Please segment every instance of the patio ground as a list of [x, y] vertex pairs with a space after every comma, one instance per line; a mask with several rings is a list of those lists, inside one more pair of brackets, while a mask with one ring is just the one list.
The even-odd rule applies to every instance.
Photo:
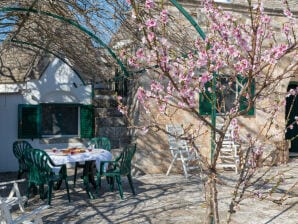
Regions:
[[[204, 211], [205, 207], [203, 190], [199, 175], [192, 175], [189, 179], [185, 179], [182, 175], [172, 175], [166, 176], [162, 174], [155, 174], [153, 175], [145, 175], [134, 177], [134, 183], [137, 193], [136, 197], [132, 195], [128, 184], [125, 178], [123, 178], [124, 195], [125, 199], [121, 200], [117, 191], [113, 192], [109, 192], [105, 179], [102, 182], [103, 187], [100, 193], [100, 197], [92, 200], [88, 198], [83, 188], [82, 180], [78, 181], [76, 188], [72, 188], [72, 176], [70, 176], [70, 189], [71, 203], [68, 203], [63, 183], [63, 190], [54, 192], [52, 206], [44, 212], [43, 217], [44, 223], [131, 223], [203, 223]], [[286, 201], [281, 205], [265, 200], [248, 199], [244, 201], [235, 215], [233, 223], [260, 224], [278, 224], [282, 223], [293, 224], [297, 224], [298, 204], [298, 183], [290, 192]], [[225, 171], [220, 174], [223, 182], [219, 187], [219, 202], [220, 214], [223, 222], [226, 216], [227, 207], [232, 190], [232, 186], [235, 181], [236, 174], [231, 171]], [[272, 173], [285, 171], [285, 181], [284, 185], [279, 187], [273, 197], [278, 198], [288, 188], [298, 181], [298, 158], [290, 160], [288, 164], [273, 168]], [[30, 198], [28, 205], [27, 211], [46, 203], [37, 197]], [[6, 181], [16, 178], [16, 173], [0, 173], [0, 181]], [[25, 193], [25, 184], [21, 184], [21, 191]], [[72, 175], [72, 170], [69, 170], [69, 174]], [[17, 211], [14, 211], [14, 215], [17, 215]]]

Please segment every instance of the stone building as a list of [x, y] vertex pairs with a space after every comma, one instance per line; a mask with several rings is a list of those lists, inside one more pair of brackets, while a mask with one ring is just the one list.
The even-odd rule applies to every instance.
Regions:
[[[239, 118], [238, 121], [240, 128], [240, 134], [244, 141], [247, 135], [257, 136], [264, 141], [263, 145], [264, 151], [264, 157], [268, 156], [270, 161], [284, 162], [287, 161], [290, 150], [290, 155], [295, 155], [298, 151], [298, 147], [295, 138], [291, 140], [283, 134], [288, 124], [285, 118], [289, 112], [288, 109], [292, 101], [287, 101], [287, 105], [279, 110], [277, 117], [278, 122], [269, 128], [267, 132], [259, 130], [266, 125], [266, 121], [269, 117], [270, 111], [266, 111], [266, 105], [270, 105], [275, 101], [281, 101], [285, 99], [286, 94], [290, 88], [296, 88], [298, 79], [297, 68], [295, 72], [292, 71], [287, 78], [280, 81], [274, 88], [274, 95], [256, 101], [253, 113]], [[172, 158], [170, 154], [166, 134], [161, 131], [150, 131], [144, 135], [138, 130], [136, 136], [138, 148], [136, 163], [136, 168], [144, 172], [149, 173], [161, 172], [165, 173]], [[246, 1], [236, 0], [233, 1], [225, 0], [214, 1], [225, 10], [229, 11], [241, 21], [247, 20], [248, 13], [248, 9], [246, 5]], [[265, 1], [264, 6], [264, 11], [273, 18], [273, 23], [275, 28], [280, 30], [280, 26], [285, 20], [282, 7], [280, 1]], [[207, 28], [204, 26], [205, 18], [200, 12], [201, 6], [201, 2], [197, 0], [188, 0], [179, 2], [198, 23], [203, 30]], [[199, 36], [179, 10], [169, 1], [167, 3], [168, 10], [173, 17], [183, 24], [185, 29], [192, 29], [193, 36]], [[198, 144], [204, 155], [209, 158], [211, 141], [210, 130], [207, 129], [206, 133], [198, 139]], [[177, 112], [173, 118], [174, 122], [186, 126], [191, 122], [195, 126], [201, 124], [195, 118], [182, 112]], [[286, 58], [274, 72], [275, 76], [282, 73], [292, 58]], [[298, 16], [298, 9], [295, 1], [288, 1], [295, 18]], [[165, 119], [156, 112], [156, 120], [164, 126], [171, 121]], [[146, 125], [147, 119], [141, 116], [137, 116], [138, 123]], [[267, 141], [264, 136], [269, 135], [276, 136]], [[149, 85], [150, 81], [142, 79], [143, 84]], [[221, 116], [217, 116], [217, 123], [221, 122]], [[294, 103], [294, 107], [293, 111], [296, 111], [296, 103]], [[177, 166], [175, 171], [179, 171], [179, 166]], [[256, 90], [258, 87], [257, 80], [256, 82]], [[297, 135], [291, 132], [291, 136]], [[199, 102], [199, 94], [197, 98]], [[243, 145], [242, 149], [246, 148]]]

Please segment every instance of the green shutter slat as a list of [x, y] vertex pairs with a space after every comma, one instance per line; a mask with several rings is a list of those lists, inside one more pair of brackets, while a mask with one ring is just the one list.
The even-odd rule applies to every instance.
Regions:
[[19, 104], [18, 107], [18, 138], [28, 138], [32, 139], [35, 138], [39, 138], [40, 134], [40, 112], [39, 105], [31, 105]]
[[[241, 96], [240, 99], [240, 109], [241, 111], [246, 110], [248, 106], [248, 102], [245, 96]], [[251, 91], [251, 97], [253, 97], [255, 93], [255, 80], [252, 80]], [[252, 116], [255, 114], [255, 106], [253, 105], [249, 111], [248, 110], [247, 115]], [[238, 80], [243, 86], [247, 81], [247, 79], [240, 76], [239, 75]], [[239, 89], [238, 87], [238, 92], [242, 91], [241, 90], [241, 86]]]
[[94, 120], [93, 105], [81, 105], [80, 108], [80, 132], [81, 138], [92, 138], [93, 136], [93, 131], [94, 127], [93, 122]]
[[199, 102], [199, 109], [200, 115], [211, 115], [212, 109], [212, 102], [211, 104], [212, 95], [208, 90], [209, 87], [211, 87], [211, 82], [207, 82], [205, 85], [205, 91], [204, 93], [200, 93]]

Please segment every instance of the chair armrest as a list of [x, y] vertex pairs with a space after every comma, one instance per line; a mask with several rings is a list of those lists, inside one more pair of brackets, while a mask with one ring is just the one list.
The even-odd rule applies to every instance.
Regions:
[[101, 175], [104, 171], [104, 168], [105, 164], [112, 164], [116, 166], [118, 165], [118, 161], [114, 160], [110, 160], [112, 161], [100, 161], [100, 173]]
[[0, 182], [0, 186], [7, 185], [15, 183], [25, 182], [27, 180], [25, 179], [19, 179], [21, 180], [16, 180], [4, 182]]
[[51, 166], [52, 172], [56, 175], [67, 175], [67, 173], [66, 164], [62, 164], [64, 165], [53, 165]]

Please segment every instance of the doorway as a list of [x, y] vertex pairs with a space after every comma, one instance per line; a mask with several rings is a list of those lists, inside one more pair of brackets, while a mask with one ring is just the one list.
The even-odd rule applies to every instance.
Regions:
[[[294, 153], [298, 153], [298, 125], [296, 121], [295, 123], [295, 115], [297, 118], [298, 114], [298, 95], [291, 95], [287, 97], [286, 98], [285, 118], [286, 120], [286, 127], [289, 127], [292, 123], [292, 128], [287, 128], [285, 136], [285, 138], [291, 141], [291, 146], [289, 150], [290, 152]], [[292, 89], [296, 91], [297, 93], [298, 89], [298, 82], [290, 82], [287, 88], [287, 92], [288, 92]]]

